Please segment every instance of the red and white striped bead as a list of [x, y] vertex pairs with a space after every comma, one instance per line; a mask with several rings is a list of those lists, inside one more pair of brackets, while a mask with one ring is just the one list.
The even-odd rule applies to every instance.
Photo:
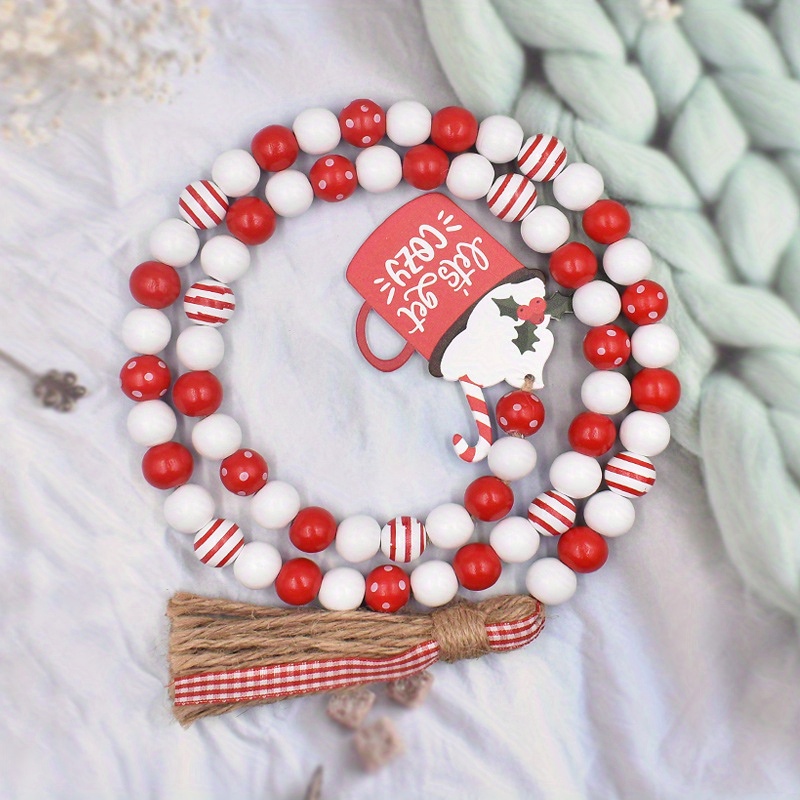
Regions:
[[537, 199], [537, 192], [533, 183], [523, 176], [516, 173], [510, 173], [496, 179], [487, 196], [488, 207], [495, 216], [504, 221], [511, 222], [518, 222], [525, 218], [535, 206]]
[[406, 563], [416, 560], [426, 548], [426, 533], [424, 525], [414, 517], [406, 516], [398, 516], [385, 525], [381, 531], [381, 549], [385, 556], [396, 562]]
[[233, 562], [239, 554], [244, 544], [244, 537], [238, 525], [229, 520], [219, 518], [211, 521], [198, 531], [194, 539], [194, 551], [198, 559], [205, 564], [214, 567], [222, 567]]
[[567, 162], [567, 153], [564, 144], [554, 136], [545, 134], [536, 134], [525, 141], [518, 156], [519, 170], [532, 181], [544, 182], [553, 180], [564, 168]]
[[217, 327], [226, 323], [233, 315], [235, 308], [235, 296], [230, 287], [223, 283], [214, 279], [206, 279], [195, 282], [184, 295], [184, 310], [188, 318], [196, 324]]
[[643, 496], [653, 487], [656, 479], [656, 471], [652, 462], [648, 457], [636, 454], [628, 451], [624, 451], [610, 459], [605, 469], [604, 478], [610, 490], [626, 498], [635, 498]]
[[179, 198], [179, 213], [189, 224], [198, 229], [206, 229], [215, 227], [220, 224], [225, 217], [229, 206], [228, 199], [222, 191], [214, 182], [207, 180], [193, 182], [185, 187]]
[[528, 519], [536, 530], [541, 534], [547, 536], [559, 536], [574, 526], [577, 512], [576, 504], [571, 498], [555, 489], [551, 489], [537, 496], [531, 503], [528, 510]]

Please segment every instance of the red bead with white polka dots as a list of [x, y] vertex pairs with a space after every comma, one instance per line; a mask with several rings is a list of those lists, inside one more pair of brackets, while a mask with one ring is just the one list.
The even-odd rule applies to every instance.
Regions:
[[372, 570], [366, 577], [365, 603], [371, 610], [388, 613], [396, 611], [405, 606], [410, 597], [410, 580], [406, 572], [401, 568], [395, 565], [383, 565]]
[[139, 355], [130, 359], [124, 364], [120, 373], [121, 388], [124, 394], [131, 399], [138, 402], [161, 398], [166, 394], [171, 382], [171, 373], [165, 362], [155, 355]]
[[339, 116], [339, 121], [342, 138], [350, 144], [362, 148], [377, 144], [384, 136], [386, 132], [386, 125], [385, 114], [382, 108], [372, 100], [364, 99], [359, 99], [352, 102], [342, 110]]
[[522, 390], [515, 390], [504, 395], [497, 401], [495, 417], [502, 430], [508, 434], [526, 437], [535, 433], [542, 427], [545, 417], [545, 407], [539, 398], [533, 393]]
[[251, 449], [239, 449], [223, 460], [220, 466], [220, 479], [227, 490], [240, 496], [249, 496], [254, 494], [266, 485], [268, 477], [268, 466], [266, 460], [257, 452]]
[[622, 310], [626, 317], [636, 324], [641, 325], [653, 324], [659, 321], [665, 316], [668, 306], [668, 297], [663, 287], [654, 281], [643, 280], [627, 287], [622, 295]]
[[355, 165], [346, 157], [339, 155], [326, 155], [317, 160], [309, 172], [309, 178], [315, 195], [322, 200], [329, 202], [338, 202], [350, 197], [358, 186]]
[[593, 367], [600, 370], [608, 370], [625, 364], [629, 359], [631, 352], [631, 342], [627, 333], [617, 325], [607, 325], [593, 328], [586, 334], [583, 343], [583, 351], [586, 358]]

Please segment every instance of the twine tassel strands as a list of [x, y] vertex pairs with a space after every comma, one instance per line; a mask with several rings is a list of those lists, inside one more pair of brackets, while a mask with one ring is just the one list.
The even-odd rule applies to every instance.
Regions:
[[183, 726], [198, 719], [250, 705], [363, 684], [398, 679], [423, 671], [439, 660], [450, 662], [523, 647], [537, 637], [545, 622], [544, 606], [528, 595], [495, 597], [475, 604], [464, 602], [427, 614], [380, 614], [363, 610], [337, 612], [308, 609], [291, 610], [265, 607], [180, 593], [171, 598], [167, 612], [171, 622], [169, 657], [174, 715]]

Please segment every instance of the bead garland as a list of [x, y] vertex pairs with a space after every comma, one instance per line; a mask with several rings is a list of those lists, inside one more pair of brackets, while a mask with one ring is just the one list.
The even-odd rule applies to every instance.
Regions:
[[[385, 111], [372, 100], [357, 99], [337, 114], [323, 108], [306, 109], [291, 126], [269, 125], [254, 135], [250, 152], [238, 148], [221, 154], [211, 167], [211, 178], [192, 182], [179, 194], [178, 217], [161, 222], [149, 237], [152, 260], [138, 265], [130, 276], [130, 293], [143, 308], [132, 310], [123, 321], [122, 340], [135, 354], [120, 372], [122, 391], [136, 403], [127, 417], [131, 439], [148, 448], [142, 462], [144, 476], [155, 488], [174, 490], [163, 503], [166, 520], [176, 531], [194, 535], [194, 552], [203, 563], [219, 568], [230, 564], [239, 583], [253, 590], [274, 585], [279, 598], [292, 606], [317, 601], [328, 610], [350, 610], [363, 604], [380, 613], [400, 610], [412, 596], [424, 606], [439, 607], [453, 600], [460, 586], [475, 592], [489, 588], [499, 579], [503, 563], [524, 563], [536, 556], [540, 536], [558, 537], [557, 556], [534, 560], [525, 575], [528, 592], [546, 605], [564, 602], [575, 592], [578, 574], [598, 570], [608, 558], [607, 540], [630, 531], [636, 517], [633, 502], [651, 489], [657, 476], [651, 459], [666, 448], [671, 434], [664, 415], [678, 404], [681, 384], [668, 368], [680, 350], [675, 332], [662, 321], [669, 305], [665, 290], [647, 277], [653, 263], [644, 243], [628, 236], [631, 218], [622, 204], [603, 198], [603, 176], [589, 164], [567, 164], [567, 150], [557, 138], [541, 133], [527, 138], [516, 120], [497, 114], [480, 122], [465, 108], [449, 107], [433, 113], [417, 101], [399, 101]], [[574, 417], [567, 434], [571, 449], [555, 458], [549, 470], [551, 487], [534, 498], [525, 517], [509, 517], [515, 496], [509, 484], [528, 475], [536, 466], [536, 450], [527, 439], [545, 423], [544, 405], [527, 387], [506, 393], [495, 406], [498, 425], [507, 435], [488, 447], [489, 474], [478, 478], [467, 487], [462, 505], [446, 502], [431, 511], [424, 522], [400, 515], [382, 527], [373, 517], [355, 514], [338, 523], [326, 509], [303, 505], [294, 486], [270, 479], [267, 461], [254, 449], [242, 446], [242, 428], [220, 409], [224, 390], [212, 371], [223, 361], [224, 341], [218, 330], [232, 318], [237, 303], [230, 285], [244, 275], [250, 266], [250, 247], [267, 241], [280, 218], [299, 216], [317, 200], [341, 203], [360, 187], [370, 192], [388, 192], [403, 180], [424, 192], [444, 185], [459, 200], [484, 200], [498, 220], [521, 223], [522, 240], [532, 251], [549, 255], [550, 277], [572, 294], [574, 316], [590, 328], [583, 340], [583, 354], [594, 369], [583, 382], [580, 396], [587, 410]], [[345, 561], [361, 564], [381, 551], [392, 563], [376, 567], [365, 577], [353, 567], [337, 567], [323, 574], [316, 562], [304, 556], [283, 561], [275, 546], [262, 541], [248, 542], [235, 521], [217, 518], [210, 492], [190, 482], [194, 459], [188, 448], [173, 439], [178, 425], [174, 410], [162, 399], [171, 386], [174, 409], [198, 420], [191, 433], [192, 446], [202, 457], [220, 462], [220, 480], [229, 492], [252, 497], [251, 519], [267, 529], [288, 528], [291, 545], [310, 555], [332, 545]], [[172, 326], [162, 310], [180, 299], [181, 280], [177, 271], [193, 262], [199, 251], [203, 278], [193, 282], [182, 298], [189, 325], [176, 339], [178, 361], [188, 370], [175, 379], [160, 354], [171, 340]], [[556, 205], [538, 205], [537, 183], [550, 183], [555, 201], [568, 212], [580, 212], [584, 234], [605, 247], [602, 279], [595, 253], [582, 242], [570, 241], [570, 221]], [[456, 551], [452, 565], [440, 559], [424, 561], [409, 574], [400, 566], [418, 559], [428, 544]], [[471, 542], [476, 520], [495, 523], [487, 543]], [[307, 175], [293, 167], [300, 152], [318, 157]], [[209, 237], [201, 247], [198, 233], [226, 221], [229, 233]], [[360, 149], [355, 161], [333, 152], [342, 140]], [[632, 359], [642, 367], [630, 381], [617, 370]], [[268, 174], [264, 200], [252, 194], [264, 170]], [[597, 459], [611, 452], [618, 435], [623, 448], [602, 467]], [[636, 407], [617, 428], [611, 417], [632, 404]], [[616, 323], [621, 314], [636, 327], [632, 337]], [[578, 501], [583, 500], [583, 525], [576, 525]], [[405, 154], [379, 143], [385, 136]], [[461, 441], [456, 452], [476, 451]], [[544, 314], [532, 304], [525, 314]]]

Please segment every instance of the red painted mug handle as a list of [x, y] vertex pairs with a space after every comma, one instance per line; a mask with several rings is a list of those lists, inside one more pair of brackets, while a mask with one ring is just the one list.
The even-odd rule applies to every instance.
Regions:
[[365, 302], [360, 309], [357, 317], [355, 330], [357, 343], [360, 351], [364, 357], [372, 366], [381, 371], [386, 372], [395, 371], [406, 363], [414, 352], [414, 348], [411, 343], [407, 343], [398, 355], [390, 359], [382, 359], [375, 355], [371, 350], [367, 341], [366, 330], [367, 319], [372, 309], [368, 302]]

